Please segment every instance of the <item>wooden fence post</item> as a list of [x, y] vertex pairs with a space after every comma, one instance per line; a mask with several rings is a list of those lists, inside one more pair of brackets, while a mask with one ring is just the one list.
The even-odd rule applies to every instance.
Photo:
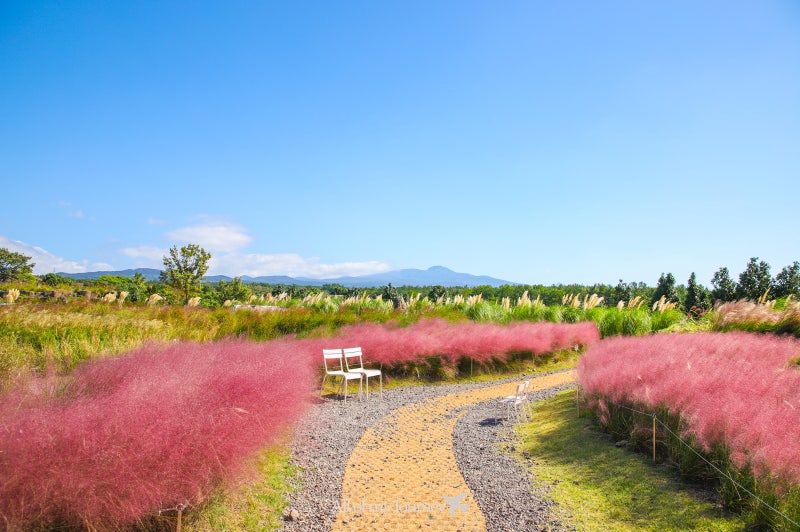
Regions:
[[653, 462], [656, 463], [656, 417], [654, 413], [653, 416]]

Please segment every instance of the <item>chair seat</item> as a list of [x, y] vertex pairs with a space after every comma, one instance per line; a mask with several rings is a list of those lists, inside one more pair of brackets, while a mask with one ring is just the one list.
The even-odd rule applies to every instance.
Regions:
[[353, 369], [350, 371], [360, 373], [366, 376], [367, 377], [373, 377], [381, 375], [381, 370], [371, 369]]
[[328, 374], [334, 376], [341, 376], [347, 379], [355, 379], [357, 378], [359, 379], [363, 376], [359, 373], [355, 372], [349, 372], [338, 370], [328, 371]]
[[509, 396], [501, 399], [500, 400], [501, 403], [508, 404], [520, 404], [526, 401], [522, 398], [519, 398], [515, 396]]

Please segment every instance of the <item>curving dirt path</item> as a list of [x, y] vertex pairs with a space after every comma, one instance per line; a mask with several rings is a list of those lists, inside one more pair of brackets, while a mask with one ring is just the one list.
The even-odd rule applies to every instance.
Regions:
[[[486, 531], [486, 521], [460, 472], [453, 449], [453, 431], [456, 423], [470, 405], [513, 394], [517, 381], [504, 384], [460, 392], [429, 399], [393, 410], [364, 432], [346, 464], [342, 486], [342, 493], [332, 531], [405, 530]], [[547, 389], [575, 381], [574, 371], [551, 374], [532, 379], [531, 391]]]

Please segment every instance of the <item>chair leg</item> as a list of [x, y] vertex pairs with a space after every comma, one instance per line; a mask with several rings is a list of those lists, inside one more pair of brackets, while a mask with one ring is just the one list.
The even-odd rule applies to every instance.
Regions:
[[323, 379], [320, 392], [320, 398], [323, 396], [324, 386], [326, 379], [328, 375], [326, 373], [323, 378]]
[[382, 397], [382, 373], [380, 374], [379, 375], [380, 393], [381, 399]]

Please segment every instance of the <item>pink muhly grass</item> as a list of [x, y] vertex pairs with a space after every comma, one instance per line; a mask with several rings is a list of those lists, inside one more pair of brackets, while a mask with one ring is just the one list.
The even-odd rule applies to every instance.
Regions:
[[321, 364], [321, 348], [326, 347], [362, 347], [366, 359], [373, 363], [392, 365], [415, 362], [429, 356], [438, 356], [452, 365], [462, 358], [469, 358], [482, 363], [488, 363], [494, 360], [505, 361], [508, 353], [518, 351], [530, 351], [537, 354], [543, 354], [580, 345], [589, 345], [599, 340], [599, 332], [593, 323], [587, 322], [575, 324], [518, 322], [507, 326], [502, 325], [468, 322], [451, 323], [440, 319], [426, 319], [403, 328], [394, 324], [381, 325], [372, 323], [364, 323], [343, 327], [337, 337], [302, 341], [306, 352], [311, 352]]
[[247, 472], [247, 459], [256, 451], [274, 440], [301, 413], [315, 382], [314, 367], [297, 359], [288, 341], [257, 344], [239, 340], [205, 344], [176, 344], [165, 347], [150, 345], [122, 357], [102, 360], [78, 369], [56, 393], [33, 393], [31, 386], [5, 394], [0, 405], [0, 522], [10, 529], [60, 525], [117, 528], [179, 503], [199, 504], [223, 482], [234, 481]]
[[600, 336], [594, 324], [517, 323], [507, 326], [467, 322], [454, 324], [441, 320], [423, 320], [407, 327], [366, 323], [343, 328], [335, 338], [272, 341], [258, 344], [235, 340], [204, 344], [190, 343], [162, 346], [150, 345], [120, 357], [104, 359], [78, 368], [69, 378], [31, 381], [3, 396], [0, 405], [0, 522], [12, 530], [43, 526], [90, 526], [107, 529], [120, 528], [179, 503], [200, 504], [222, 483], [233, 482], [247, 472], [247, 458], [270, 442], [298, 417], [315, 385], [323, 347], [363, 347], [366, 360], [390, 365], [417, 361], [428, 356], [440, 356], [451, 364], [466, 356], [480, 362], [503, 361], [509, 351], [547, 352], [596, 342]]
[[800, 342], [789, 338], [741, 332], [724, 333], [661, 334], [644, 337], [609, 338], [591, 347], [579, 362], [578, 371], [580, 382], [589, 397], [603, 398], [618, 404], [636, 405], [653, 411], [664, 406], [672, 415], [680, 415], [686, 426], [686, 435], [692, 435], [705, 451], [716, 445], [727, 446], [735, 467], [751, 466], [756, 476], [771, 472], [796, 484], [800, 482], [800, 370], [788, 362], [800, 356]]

